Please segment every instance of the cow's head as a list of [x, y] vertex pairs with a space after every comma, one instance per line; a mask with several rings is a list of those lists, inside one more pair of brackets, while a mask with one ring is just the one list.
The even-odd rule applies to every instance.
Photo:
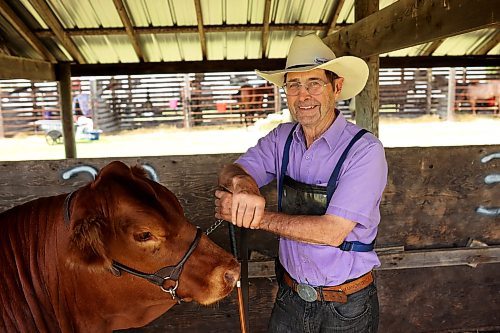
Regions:
[[[70, 235], [68, 246], [67, 261], [74, 270], [86, 270], [89, 274], [98, 275], [102, 284], [111, 283], [104, 288], [112, 288], [114, 293], [129, 293], [148, 300], [152, 304], [172, 299], [157, 286], [143, 279], [124, 272], [121, 276], [113, 276], [112, 262], [115, 261], [141, 272], [153, 273], [166, 266], [176, 265], [188, 250], [196, 235], [196, 228], [186, 220], [181, 206], [174, 194], [161, 185], [149, 179], [141, 167], [129, 167], [120, 162], [112, 162], [101, 170], [94, 181], [74, 193], [69, 203]], [[203, 235], [194, 251], [185, 264], [179, 279], [177, 295], [186, 300], [194, 300], [202, 304], [210, 304], [226, 296], [233, 289], [239, 274], [239, 265], [232, 256]], [[166, 280], [164, 288], [170, 287], [171, 282]]]

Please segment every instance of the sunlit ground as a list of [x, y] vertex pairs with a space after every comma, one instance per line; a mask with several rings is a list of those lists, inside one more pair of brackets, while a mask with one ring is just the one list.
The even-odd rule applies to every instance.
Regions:
[[[124, 132], [117, 134], [102, 134], [98, 141], [82, 142], [77, 143], [77, 156], [81, 158], [147, 156], [240, 153], [256, 143], [258, 139], [267, 133], [277, 123], [264, 123], [259, 125], [246, 128], [199, 128], [188, 130], [165, 127], [154, 129], [146, 129]], [[482, 116], [467, 116], [457, 117], [455, 121], [445, 121], [429, 116], [410, 119], [386, 118], [382, 117], [380, 121], [380, 139], [386, 147], [482, 145], [491, 144], [500, 144], [500, 117]], [[0, 139], [0, 161], [64, 159], [64, 145], [47, 145], [44, 135], [32, 136], [19, 136], [7, 139]]]

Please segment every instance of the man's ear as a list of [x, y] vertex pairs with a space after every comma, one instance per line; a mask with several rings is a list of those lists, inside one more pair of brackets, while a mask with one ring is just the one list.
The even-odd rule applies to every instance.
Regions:
[[339, 94], [341, 93], [344, 81], [344, 78], [342, 77], [338, 77], [340, 78], [335, 79], [334, 83], [335, 93], [335, 98], [338, 98]]

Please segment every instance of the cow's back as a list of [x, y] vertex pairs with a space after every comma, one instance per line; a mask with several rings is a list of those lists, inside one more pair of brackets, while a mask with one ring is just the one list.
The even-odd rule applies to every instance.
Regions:
[[0, 264], [2, 268], [0, 275], [0, 300], [1, 304], [0, 327], [0, 332], [58, 332], [60, 327], [51, 297], [54, 297], [54, 288], [48, 285], [48, 280], [57, 279], [56, 264], [57, 259], [55, 239], [56, 223], [62, 223], [62, 196], [39, 199], [16, 207], [0, 214]]

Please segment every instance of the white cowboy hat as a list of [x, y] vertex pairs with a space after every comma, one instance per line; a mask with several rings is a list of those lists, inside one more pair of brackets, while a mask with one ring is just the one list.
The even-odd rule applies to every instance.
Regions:
[[256, 70], [256, 74], [280, 87], [284, 85], [284, 75], [289, 72], [298, 72], [309, 71], [315, 69], [323, 69], [333, 72], [344, 79], [343, 87], [338, 99], [343, 100], [356, 96], [364, 87], [367, 81], [369, 71], [368, 66], [365, 61], [360, 58], [352, 56], [344, 56], [337, 58], [332, 50], [326, 45], [322, 41], [316, 34], [312, 33], [305, 36], [296, 36], [293, 40], [290, 46], [285, 69], [273, 71], [262, 71]]

